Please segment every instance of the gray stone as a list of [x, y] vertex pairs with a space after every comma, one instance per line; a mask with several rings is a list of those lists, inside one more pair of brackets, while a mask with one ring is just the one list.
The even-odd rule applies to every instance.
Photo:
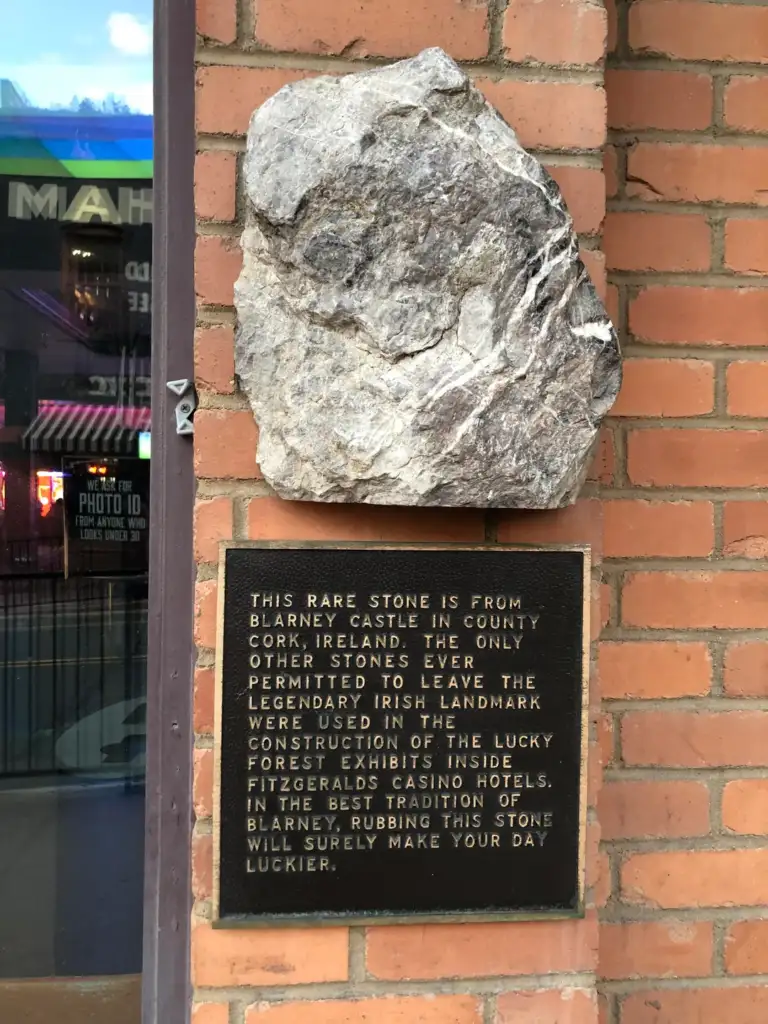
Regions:
[[249, 222], [243, 237], [244, 267], [236, 288], [237, 314], [236, 370], [260, 428], [258, 459], [267, 481], [286, 499], [416, 505], [552, 508], [573, 502], [584, 480], [601, 421], [617, 395], [621, 374], [618, 340], [580, 260], [572, 223], [557, 186], [453, 61], [437, 48], [407, 61], [341, 78], [317, 78], [286, 86], [253, 114], [244, 162]]

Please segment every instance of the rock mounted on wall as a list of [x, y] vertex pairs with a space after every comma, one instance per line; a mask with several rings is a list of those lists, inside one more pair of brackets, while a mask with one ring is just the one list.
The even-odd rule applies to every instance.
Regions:
[[584, 479], [601, 420], [616, 397], [620, 382], [620, 357], [615, 333], [579, 258], [572, 223], [556, 185], [536, 160], [522, 149], [514, 133], [446, 54], [434, 48], [394, 65], [341, 78], [317, 78], [286, 86], [251, 118], [245, 163], [249, 223], [243, 237], [244, 267], [235, 292], [239, 322], [235, 366], [260, 428], [258, 460], [266, 478], [283, 498], [385, 504], [551, 508], [573, 502]]

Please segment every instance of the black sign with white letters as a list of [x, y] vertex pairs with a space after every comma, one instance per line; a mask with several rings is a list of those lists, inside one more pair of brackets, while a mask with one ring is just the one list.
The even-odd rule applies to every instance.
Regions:
[[221, 579], [220, 724], [217, 746], [218, 814], [217, 818], [218, 924], [261, 923], [302, 919], [371, 919], [459, 915], [498, 916], [578, 913], [581, 909], [583, 864], [585, 647], [589, 561], [585, 550], [509, 548], [233, 545], [224, 554]]
[[70, 540], [90, 544], [146, 544], [148, 539], [148, 466], [140, 460], [111, 460], [104, 465], [90, 461], [76, 461], [67, 466], [64, 478], [64, 499], [66, 514], [67, 534]]

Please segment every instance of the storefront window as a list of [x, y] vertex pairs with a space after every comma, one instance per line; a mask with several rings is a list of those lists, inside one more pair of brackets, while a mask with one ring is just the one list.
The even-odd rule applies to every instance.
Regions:
[[47, 1], [5, 9], [0, 37], [0, 897], [0, 1019], [10, 1022], [55, 1019], [62, 1024], [139, 1024], [146, 711], [147, 550], [149, 523], [152, 174], [152, 113], [151, 0], [129, 0], [117, 14], [99, 0], [75, 4]]

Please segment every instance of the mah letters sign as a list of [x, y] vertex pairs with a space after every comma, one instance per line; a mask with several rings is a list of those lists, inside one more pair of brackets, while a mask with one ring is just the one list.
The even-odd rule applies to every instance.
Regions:
[[579, 913], [582, 901], [584, 840], [585, 648], [589, 555], [583, 550], [338, 546], [230, 545], [222, 552], [217, 743], [217, 915], [219, 924], [464, 915], [493, 916]]
[[9, 218], [23, 220], [41, 219], [80, 224], [90, 222], [139, 226], [152, 223], [153, 209], [152, 188], [136, 188], [127, 185], [109, 186], [102, 184], [71, 182], [29, 182], [11, 179], [8, 184], [7, 214]]

